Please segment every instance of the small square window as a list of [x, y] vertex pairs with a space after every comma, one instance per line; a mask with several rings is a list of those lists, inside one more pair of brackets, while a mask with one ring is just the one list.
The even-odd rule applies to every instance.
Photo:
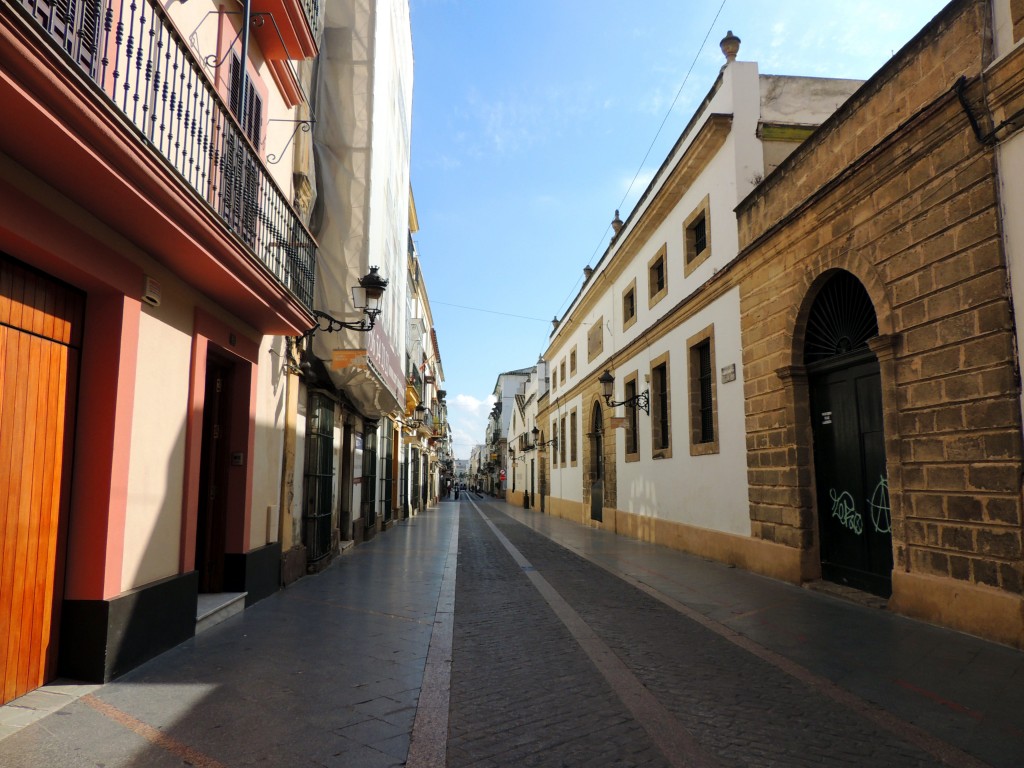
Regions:
[[634, 278], [623, 292], [622, 297], [623, 330], [627, 329], [635, 323], [637, 318], [636, 295], [636, 281]]
[[685, 256], [684, 275], [688, 275], [701, 264], [708, 259], [711, 253], [709, 196], [705, 196], [700, 205], [688, 216], [684, 225]]
[[588, 362], [592, 361], [603, 352], [603, 324], [604, 326], [603, 316], [594, 319], [588, 332]]
[[662, 299], [667, 293], [667, 281], [666, 260], [667, 246], [663, 245], [656, 255], [648, 262], [649, 298], [649, 306], [652, 306]]

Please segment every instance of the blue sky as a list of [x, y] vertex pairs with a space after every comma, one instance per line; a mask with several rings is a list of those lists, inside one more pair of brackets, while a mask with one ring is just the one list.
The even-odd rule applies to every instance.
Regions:
[[938, 0], [859, 1], [641, 0], [631, 3], [579, 0], [410, 0], [415, 65], [412, 128], [412, 182], [420, 226], [416, 239], [438, 335], [456, 456], [467, 459], [472, 445], [483, 441], [490, 396], [499, 373], [533, 365], [548, 344], [552, 316], [561, 316], [581, 285], [584, 266], [596, 264], [608, 241], [615, 209], [625, 218], [725, 63], [718, 43], [730, 29], [742, 40], [738, 60], [758, 62], [761, 73], [867, 79], [946, 5]]

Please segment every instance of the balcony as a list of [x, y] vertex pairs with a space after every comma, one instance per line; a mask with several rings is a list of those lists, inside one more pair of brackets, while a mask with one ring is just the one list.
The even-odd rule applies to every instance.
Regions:
[[320, 0], [252, 0], [251, 8], [254, 21], [253, 34], [258, 41], [261, 49], [268, 60], [293, 60], [315, 57], [318, 53], [318, 42], [320, 34], [320, 19], [321, 11]]
[[[0, 146], [41, 177], [104, 220], [117, 222], [122, 231], [188, 280], [270, 333], [308, 325], [306, 311], [312, 307], [316, 244], [230, 110], [159, 5], [147, 0], [87, 0], [71, 4], [51, 4], [43, 0], [2, 0], [0, 14], [0, 71], [9, 68], [15, 86], [28, 83], [32, 88], [0, 88], [0, 98], [19, 119], [0, 126]], [[280, 292], [302, 307], [277, 308], [269, 304], [267, 296]], [[25, 26], [36, 28], [42, 39], [25, 33]]]

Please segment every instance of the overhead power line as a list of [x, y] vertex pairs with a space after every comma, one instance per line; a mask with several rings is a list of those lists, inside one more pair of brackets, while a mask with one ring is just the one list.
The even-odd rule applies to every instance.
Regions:
[[481, 308], [462, 305], [430, 299], [430, 304], [448, 306], [466, 310], [499, 315], [521, 319], [549, 323], [550, 321], [546, 319], [520, 315]]
[[[675, 95], [631, 182], [624, 194], [617, 208], [621, 210], [632, 189], [640, 175], [678, 100], [714, 28], [727, 0], [722, 0], [693, 59], [685, 76]], [[611, 223], [609, 222], [593, 252], [591, 262], [605, 242]], [[560, 312], [575, 294], [576, 287], [581, 282], [578, 278], [572, 290], [559, 309]]]

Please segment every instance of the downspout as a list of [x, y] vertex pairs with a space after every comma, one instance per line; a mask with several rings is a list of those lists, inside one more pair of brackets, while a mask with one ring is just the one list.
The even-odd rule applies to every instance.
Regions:
[[239, 87], [240, 91], [237, 96], [239, 108], [236, 116], [244, 134], [246, 134], [246, 124], [247, 104], [246, 100], [247, 88], [247, 70], [250, 34], [251, 10], [251, 0], [242, 0], [241, 53]]

